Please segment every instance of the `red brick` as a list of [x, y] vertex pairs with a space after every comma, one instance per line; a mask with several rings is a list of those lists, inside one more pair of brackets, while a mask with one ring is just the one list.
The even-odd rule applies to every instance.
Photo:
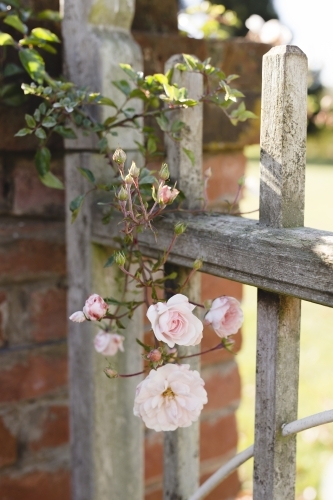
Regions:
[[226, 373], [222, 367], [208, 368], [202, 372], [202, 376], [205, 381], [205, 388], [208, 394], [208, 402], [204, 407], [204, 412], [225, 408], [234, 402], [237, 402], [241, 396], [241, 387], [239, 371], [237, 365], [234, 363]]
[[0, 402], [9, 402], [37, 398], [51, 393], [58, 389], [66, 387], [67, 381], [67, 355], [62, 348], [61, 350], [54, 348], [52, 355], [29, 353], [24, 361], [20, 360], [9, 368], [3, 368], [0, 372]]
[[155, 481], [162, 475], [163, 469], [163, 433], [151, 433], [145, 440], [145, 480], [149, 482], [151, 480]]
[[147, 493], [145, 495], [145, 500], [163, 500], [163, 493], [162, 489], [155, 489], [157, 490], [145, 492]]
[[[239, 490], [240, 486], [240, 482], [238, 476], [237, 471], [232, 474], [216, 487], [204, 500], [234, 500]], [[201, 477], [201, 484], [212, 475], [211, 474], [207, 474]]]
[[68, 443], [69, 439], [69, 423], [68, 406], [50, 406], [43, 416], [42, 421], [37, 423], [40, 427], [40, 434], [39, 438], [31, 441], [28, 447], [33, 451], [37, 451], [43, 448], [57, 447]]
[[227, 416], [206, 419], [201, 421], [200, 428], [200, 455], [201, 461], [217, 457], [221, 457], [236, 448], [237, 444], [237, 434], [236, 419], [234, 413]]
[[[12, 174], [13, 178], [13, 197], [12, 210], [15, 215], [38, 215], [48, 218], [64, 216], [64, 207], [65, 203], [64, 196], [64, 190], [48, 188], [41, 183], [31, 158], [20, 158], [16, 159]], [[59, 178], [63, 178], [63, 169], [62, 164], [58, 161], [52, 161], [51, 166], [52, 172]]]
[[6, 292], [0, 292], [0, 347], [5, 343], [6, 337], [5, 330], [8, 317], [8, 306], [7, 297], [5, 293]]
[[66, 296], [66, 291], [64, 288], [56, 287], [52, 287], [52, 288], [37, 290], [30, 294], [31, 311], [32, 336], [37, 342], [55, 339], [65, 338], [67, 334]]
[[35, 471], [24, 475], [6, 476], [0, 478], [0, 500], [70, 500], [70, 473], [66, 469], [53, 472], [43, 471]]
[[0, 444], [1, 442], [0, 451], [0, 468], [5, 466], [14, 464], [17, 459], [17, 445], [16, 438], [10, 431], [7, 427], [2, 419], [0, 419]]
[[247, 161], [245, 156], [242, 152], [236, 151], [238, 152], [211, 154], [205, 154], [204, 156], [203, 169], [211, 168], [212, 176], [209, 181], [207, 191], [209, 202], [209, 207], [217, 210], [226, 206], [225, 199], [232, 203], [234, 200], [238, 190], [238, 180], [245, 174], [246, 161]]
[[65, 275], [66, 271], [66, 264], [65, 245], [63, 243], [34, 239], [32, 234], [31, 239], [13, 239], [2, 244], [0, 248], [0, 272], [2, 280], [15, 279], [35, 279], [37, 274], [40, 276]]

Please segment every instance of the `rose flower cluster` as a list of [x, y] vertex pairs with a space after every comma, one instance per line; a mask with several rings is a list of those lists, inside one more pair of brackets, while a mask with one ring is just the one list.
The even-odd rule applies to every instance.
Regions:
[[[147, 316], [151, 323], [158, 347], [150, 348], [140, 343], [148, 352], [144, 357], [153, 368], [145, 379], [138, 384], [134, 401], [134, 415], [141, 417], [147, 427], [156, 431], [170, 431], [182, 427], [187, 427], [199, 418], [202, 408], [207, 402], [207, 393], [204, 387], [204, 383], [198, 371], [190, 369], [189, 365], [180, 363], [175, 346], [195, 346], [201, 342], [203, 334], [203, 322], [192, 313], [196, 306], [190, 303], [185, 295], [178, 293], [165, 302], [159, 301], [149, 306]], [[217, 347], [227, 346], [228, 336], [237, 333], [243, 322], [243, 315], [239, 302], [233, 297], [223, 296], [213, 300], [204, 318], [204, 324], [212, 326], [216, 333], [221, 339], [221, 343]], [[107, 303], [98, 294], [93, 294], [88, 298], [82, 311], [77, 311], [69, 317], [73, 322], [98, 321], [110, 317]], [[94, 343], [96, 351], [106, 356], [114, 356], [118, 350], [123, 351], [124, 336], [100, 329], [96, 335]], [[104, 371], [109, 377], [114, 378], [125, 375], [118, 374], [115, 370], [109, 368]]]

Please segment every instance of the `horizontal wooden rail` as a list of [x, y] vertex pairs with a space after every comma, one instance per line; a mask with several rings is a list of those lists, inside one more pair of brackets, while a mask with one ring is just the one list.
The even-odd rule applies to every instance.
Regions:
[[[251, 285], [273, 292], [290, 295], [305, 300], [333, 307], [333, 233], [309, 228], [270, 228], [254, 220], [233, 216], [218, 214], [204, 215], [183, 214], [170, 214], [160, 221], [157, 228], [158, 233], [157, 242], [151, 230], [139, 235], [139, 239], [142, 252], [147, 256], [156, 257], [158, 252], [167, 248], [171, 240], [175, 222], [181, 220], [188, 225], [185, 235], [179, 238], [169, 258], [170, 262], [187, 267], [192, 267], [193, 261], [199, 257], [204, 261], [203, 272]], [[95, 216], [92, 231], [92, 240], [97, 243], [115, 246], [111, 239], [116, 235], [116, 221], [113, 230], [111, 225], [104, 225]]]

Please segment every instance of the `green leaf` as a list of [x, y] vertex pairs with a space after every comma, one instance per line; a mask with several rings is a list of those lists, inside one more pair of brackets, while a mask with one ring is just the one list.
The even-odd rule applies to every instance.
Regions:
[[36, 19], [55, 21], [61, 21], [62, 18], [59, 12], [48, 9], [47, 9], [38, 13], [36, 17], [38, 18]]
[[103, 138], [99, 140], [97, 145], [101, 153], [103, 153], [107, 151], [108, 146], [108, 142], [106, 138], [104, 136]]
[[155, 117], [158, 124], [162, 131], [166, 132], [167, 130], [168, 132], [169, 125], [169, 121], [165, 115], [165, 114], [162, 113], [160, 116], [157, 116]]
[[182, 148], [186, 155], [187, 155], [191, 162], [192, 166], [194, 166], [195, 162], [195, 158], [193, 152], [190, 150], [183, 147], [184, 148]]
[[45, 147], [43, 147], [38, 149], [36, 154], [35, 157], [35, 162], [37, 170], [40, 176], [43, 177], [49, 172], [50, 168], [51, 154], [49, 149]]
[[22, 64], [24, 68], [28, 73], [30, 77], [38, 83], [42, 84], [44, 79], [45, 73], [45, 66], [43, 58], [33, 49], [24, 49], [19, 51], [19, 56]]
[[0, 32], [0, 46], [9, 45], [14, 45], [15, 43], [14, 38], [13, 40], [12, 36], [7, 33]]
[[147, 147], [149, 154], [152, 154], [157, 150], [156, 139], [152, 137], [149, 137], [147, 144]]
[[183, 54], [183, 57], [185, 61], [189, 68], [190, 69], [195, 69], [197, 65], [198, 61], [192, 56], [187, 54]]
[[70, 139], [74, 139], [77, 138], [77, 137], [75, 133], [71, 128], [67, 128], [63, 126], [57, 125], [59, 126], [54, 127], [54, 131], [63, 137]]
[[17, 137], [22, 137], [28, 135], [32, 133], [32, 130], [27, 128], [23, 128], [19, 130], [15, 135]]
[[145, 344], [140, 341], [142, 340], [140, 340], [137, 338], [136, 337], [136, 341], [142, 348], [143, 346], [143, 348], [146, 352], [150, 352], [151, 350], [151, 346]]
[[105, 268], [110, 267], [114, 264], [114, 255], [110, 256], [106, 262], [103, 267]]
[[91, 170], [82, 167], [78, 168], [78, 169], [82, 175], [86, 178], [92, 183], [96, 182], [95, 181], [95, 178]]
[[154, 183], [156, 180], [154, 176], [150, 175], [147, 175], [142, 178], [139, 179], [139, 185], [149, 184], [150, 185], [154, 184]]
[[42, 183], [48, 187], [56, 189], [60, 189], [63, 190], [64, 188], [64, 186], [61, 180], [59, 179], [50, 172], [48, 172], [43, 176], [41, 176], [39, 177]]
[[43, 126], [47, 128], [49, 128], [54, 127], [57, 123], [56, 119], [52, 116], [47, 116], [43, 119], [42, 124]]
[[34, 118], [32, 118], [34, 117], [28, 114], [25, 114], [25, 120], [29, 128], [34, 128], [36, 126], [36, 122]]
[[24, 70], [20, 67], [17, 65], [13, 63], [10, 63], [5, 66], [4, 71], [3, 73], [4, 77], [8, 77], [20, 74], [24, 72]]
[[179, 120], [176, 120], [172, 125], [171, 130], [173, 133], [178, 132], [185, 126], [185, 123]]
[[76, 219], [78, 215], [83, 203], [85, 198], [85, 194], [78, 196], [70, 202], [70, 210], [72, 213], [72, 217], [71, 222], [73, 223]]
[[24, 24], [22, 22], [17, 15], [8, 15], [4, 20], [3, 22], [8, 25], [11, 26], [18, 31], [24, 34], [26, 34], [28, 30], [28, 27]]
[[42, 128], [37, 128], [36, 132], [35, 130], [35, 134], [39, 139], [43, 140], [47, 138], [46, 133], [44, 129]]
[[125, 64], [121, 63], [119, 65], [122, 69], [131, 79], [135, 81], [137, 78], [137, 74], [129, 64]]
[[101, 97], [97, 99], [97, 103], [101, 105], [105, 105], [115, 107], [113, 108], [117, 108], [117, 106], [113, 100], [107, 97]]
[[121, 80], [119, 81], [112, 81], [113, 85], [117, 88], [123, 93], [127, 96], [130, 94], [131, 90], [131, 88], [129, 84], [126, 80]]
[[37, 28], [32, 29], [31, 33], [34, 37], [47, 41], [56, 43], [60, 43], [58, 36], [49, 30], [44, 28], [39, 27]]
[[158, 73], [153, 75], [153, 79], [157, 82], [163, 85], [164, 84], [168, 84], [168, 80], [167, 76], [163, 74]]

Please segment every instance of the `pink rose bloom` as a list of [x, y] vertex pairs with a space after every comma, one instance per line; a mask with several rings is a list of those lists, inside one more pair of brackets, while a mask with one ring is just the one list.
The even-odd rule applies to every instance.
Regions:
[[214, 300], [210, 309], [205, 316], [205, 320], [204, 321], [206, 325], [211, 325], [219, 337], [224, 338], [230, 335], [237, 333], [243, 322], [243, 313], [239, 302], [235, 298], [227, 296], [222, 296]]
[[176, 294], [165, 303], [160, 302], [150, 306], [147, 312], [147, 317], [151, 322], [154, 333], [157, 339], [166, 343], [169, 347], [173, 348], [175, 344], [189, 346], [193, 346], [199, 344], [202, 338], [203, 324], [192, 312], [195, 306], [189, 303], [188, 298], [181, 294]]
[[203, 405], [207, 403], [207, 393], [204, 387], [204, 382], [200, 376], [199, 372], [190, 370], [189, 365], [181, 365], [167, 364], [158, 369], [150, 371], [149, 375], [137, 386], [133, 411], [135, 416], [141, 417], [147, 427], [156, 431], [172, 431], [180, 427], [187, 427], [199, 418]]
[[112, 334], [104, 332], [103, 330], [99, 330], [94, 340], [94, 345], [97, 352], [107, 356], [112, 356], [116, 354], [119, 350], [124, 352], [123, 342], [124, 340], [124, 336], [116, 334]]
[[157, 197], [158, 203], [166, 205], [172, 203], [178, 195], [179, 193], [178, 189], [172, 188], [168, 187], [170, 186], [164, 185], [163, 186], [159, 188]]
[[83, 312], [84, 311], [76, 311], [78, 312], [74, 312], [69, 318], [71, 321], [80, 323], [86, 320], [86, 318]]
[[105, 315], [108, 309], [108, 306], [105, 302], [102, 297], [97, 294], [93, 294], [87, 299], [83, 308], [83, 312], [88, 320], [94, 321], [102, 319]]

